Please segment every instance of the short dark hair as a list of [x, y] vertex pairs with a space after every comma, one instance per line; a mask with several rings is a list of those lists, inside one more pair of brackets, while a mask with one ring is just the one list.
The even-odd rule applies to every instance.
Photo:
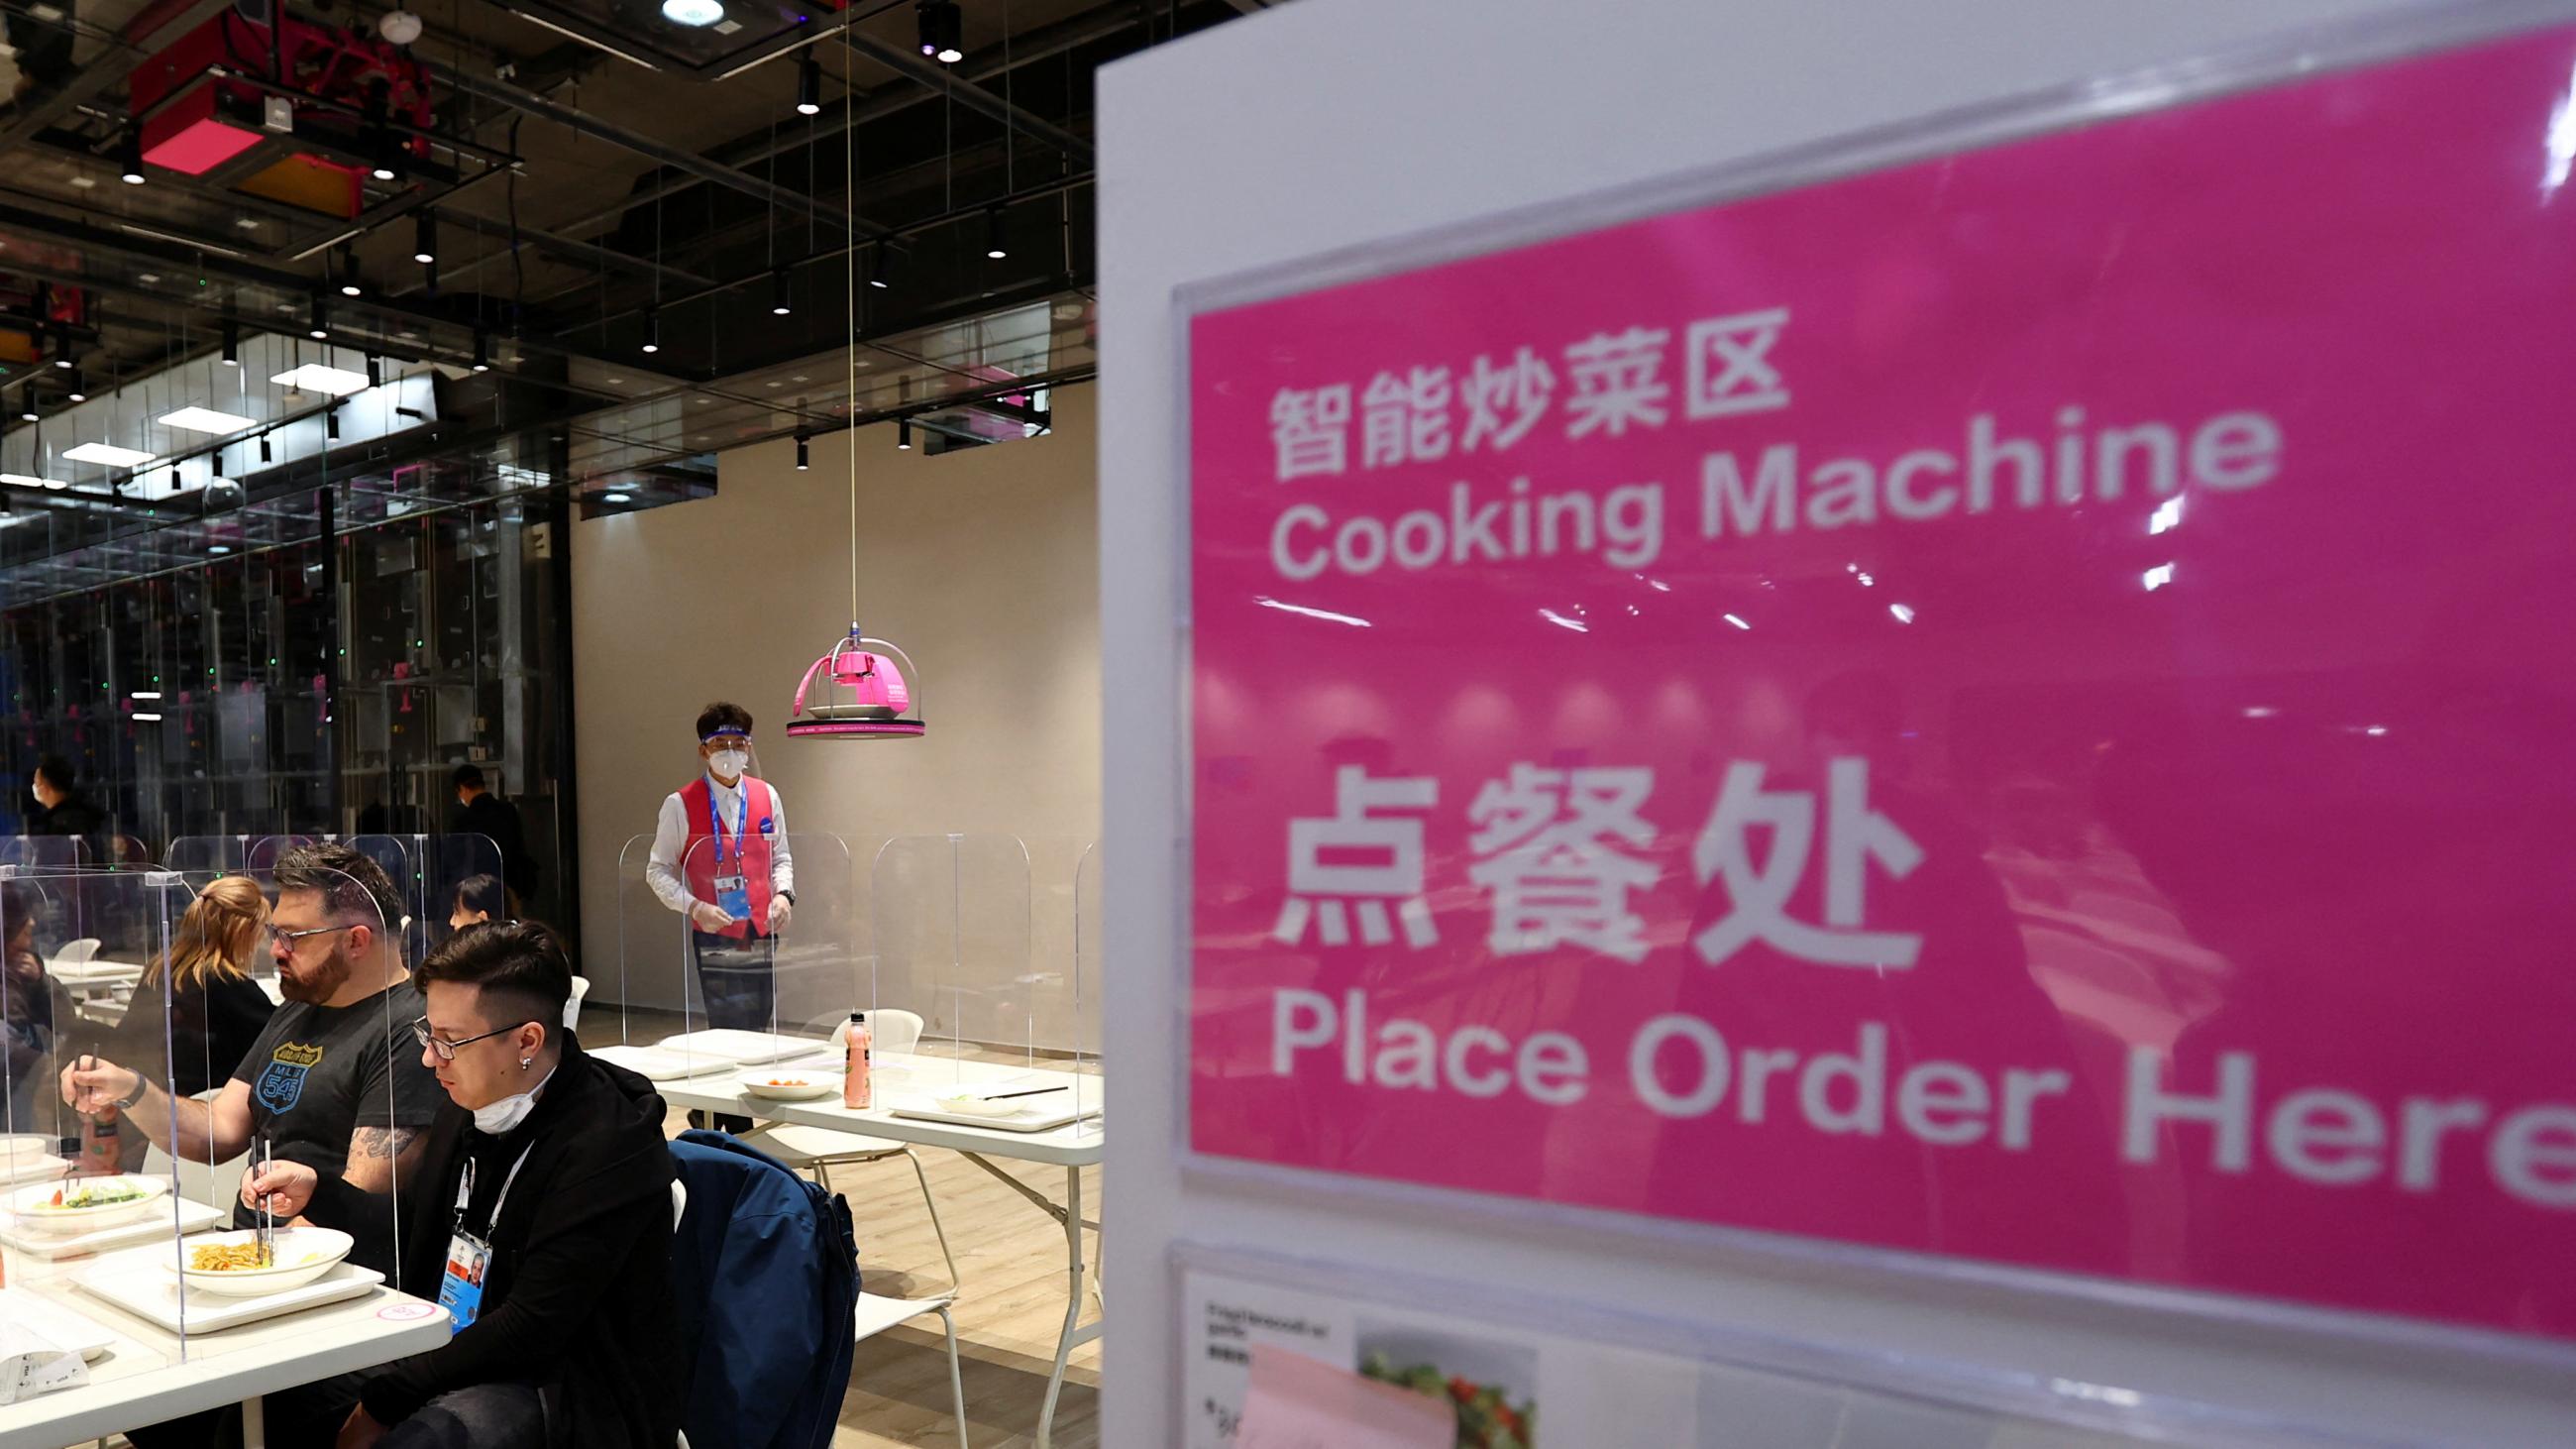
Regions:
[[753, 716], [744, 708], [731, 702], [719, 701], [707, 705], [700, 713], [696, 722], [698, 740], [702, 742], [720, 730], [736, 730], [746, 735], [750, 734], [754, 726]]
[[335, 915], [374, 914], [378, 932], [397, 930], [404, 914], [402, 900], [392, 881], [374, 860], [343, 842], [323, 842], [294, 847], [279, 855], [271, 875], [278, 892], [309, 891], [324, 895], [328, 912]]
[[457, 788], [469, 788], [480, 790], [486, 788], [486, 776], [479, 766], [469, 762], [458, 765], [452, 773], [452, 785]]
[[66, 758], [55, 752], [42, 755], [36, 765], [36, 773], [42, 776], [55, 788], [67, 792], [72, 789], [76, 781], [75, 769]]
[[422, 987], [441, 982], [476, 986], [482, 998], [502, 997], [505, 1008], [493, 1019], [519, 1012], [554, 1032], [572, 993], [572, 968], [562, 942], [552, 929], [539, 922], [521, 921], [470, 926], [428, 957], [414, 973], [414, 982]]
[[479, 874], [460, 879], [455, 890], [452, 908], [486, 913], [491, 924], [514, 920], [519, 913], [516, 897], [499, 877], [488, 874]]

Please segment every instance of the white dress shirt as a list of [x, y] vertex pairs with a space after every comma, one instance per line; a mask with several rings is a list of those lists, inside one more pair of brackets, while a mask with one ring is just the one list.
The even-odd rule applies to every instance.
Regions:
[[[693, 823], [681, 792], [672, 792], [660, 807], [655, 838], [646, 867], [647, 882], [657, 897], [671, 910], [686, 916], [698, 902], [688, 889], [682, 859], [689, 846]], [[772, 894], [793, 894], [794, 874], [782, 799], [774, 786], [770, 787], [774, 831], [769, 837]], [[739, 783], [728, 787], [710, 776], [706, 779], [729, 842], [742, 834], [746, 801]], [[766, 933], [767, 922], [756, 922], [755, 930]]]

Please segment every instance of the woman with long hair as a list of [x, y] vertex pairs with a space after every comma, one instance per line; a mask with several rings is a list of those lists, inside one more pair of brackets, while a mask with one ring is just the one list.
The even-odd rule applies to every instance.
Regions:
[[451, 904], [450, 931], [456, 933], [478, 924], [506, 924], [519, 918], [519, 904], [515, 892], [509, 890], [498, 876], [479, 874], [459, 880]]
[[[109, 1053], [124, 1061], [159, 1064], [167, 1057], [170, 1076], [164, 1084], [183, 1097], [223, 1084], [260, 1035], [276, 1006], [249, 973], [269, 914], [266, 896], [255, 879], [239, 875], [220, 877], [206, 885], [183, 914], [163, 959], [147, 964]], [[139, 1148], [143, 1134], [133, 1133], [130, 1138]]]

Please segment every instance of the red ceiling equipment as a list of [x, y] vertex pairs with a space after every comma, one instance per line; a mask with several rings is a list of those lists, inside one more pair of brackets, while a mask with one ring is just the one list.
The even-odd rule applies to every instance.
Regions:
[[140, 118], [142, 158], [151, 164], [341, 218], [355, 217], [363, 205], [362, 186], [370, 171], [380, 166], [399, 174], [429, 153], [426, 141], [385, 128], [385, 121], [424, 130], [434, 121], [426, 76], [401, 48], [379, 38], [287, 17], [280, 31], [229, 10], [179, 37], [137, 66], [129, 80], [133, 113]]

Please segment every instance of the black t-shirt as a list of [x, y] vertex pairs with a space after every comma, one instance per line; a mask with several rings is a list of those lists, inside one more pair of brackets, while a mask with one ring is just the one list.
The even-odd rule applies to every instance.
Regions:
[[[359, 1002], [339, 1009], [291, 1001], [276, 1012], [231, 1077], [249, 1086], [255, 1138], [266, 1137], [275, 1155], [313, 1167], [327, 1179], [344, 1175], [352, 1132], [360, 1128], [425, 1128], [447, 1096], [426, 1066], [410, 1027], [427, 1009], [419, 991], [407, 982]], [[236, 1209], [236, 1223], [245, 1221], [246, 1209]]]

